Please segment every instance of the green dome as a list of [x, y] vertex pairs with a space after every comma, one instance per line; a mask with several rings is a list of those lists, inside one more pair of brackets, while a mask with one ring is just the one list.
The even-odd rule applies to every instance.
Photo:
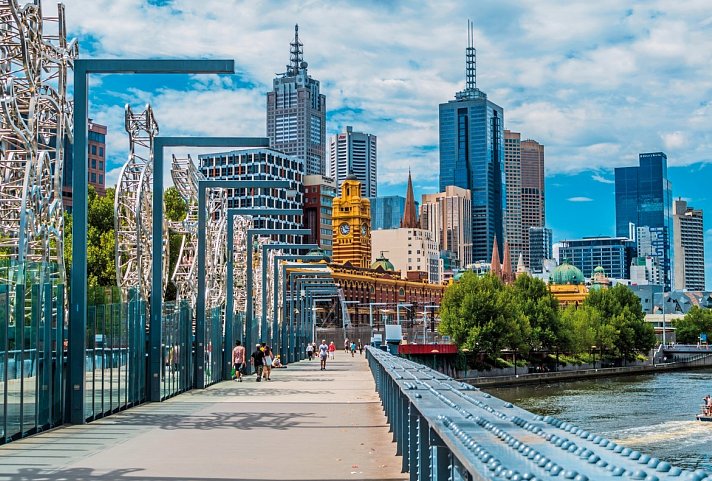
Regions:
[[555, 268], [552, 273], [550, 279], [552, 284], [572, 284], [576, 285], [585, 283], [585, 279], [581, 270], [571, 264], [565, 259], [562, 264]]
[[395, 268], [391, 262], [381, 254], [371, 265], [371, 269], [376, 269], [379, 267], [386, 271], [395, 271]]
[[606, 272], [605, 274], [605, 269], [601, 266], [597, 266], [593, 271], [593, 276], [595, 276], [597, 274], [602, 274], [605, 278]]
[[312, 260], [312, 262], [316, 261], [317, 262], [324, 262], [328, 263], [331, 262], [330, 258], [326, 255], [325, 251], [320, 248], [310, 250], [307, 254], [309, 256], [315, 256], [313, 257], [319, 256], [322, 258], [318, 260]]

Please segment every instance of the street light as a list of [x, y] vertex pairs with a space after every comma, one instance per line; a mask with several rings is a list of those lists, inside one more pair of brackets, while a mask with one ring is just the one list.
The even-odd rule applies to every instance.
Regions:
[[596, 367], [596, 364], [595, 355], [597, 347], [598, 346], [592, 345], [591, 348], [593, 359], [593, 368], [595, 371]]
[[398, 303], [396, 307], [397, 315], [397, 321], [399, 326], [401, 324], [400, 317], [399, 308], [402, 307], [406, 308], [412, 307], [412, 304], [408, 303]]
[[432, 307], [433, 311], [433, 316], [434, 314], [434, 310], [435, 308], [439, 308], [439, 305], [426, 305], [422, 307], [424, 308], [423, 315], [424, 313], [423, 320], [423, 344], [427, 344], [427, 309]]
[[371, 302], [373, 303], [369, 303], [369, 320], [371, 331], [373, 331], [373, 306], [387, 306], [388, 304], [383, 302], [375, 303]]

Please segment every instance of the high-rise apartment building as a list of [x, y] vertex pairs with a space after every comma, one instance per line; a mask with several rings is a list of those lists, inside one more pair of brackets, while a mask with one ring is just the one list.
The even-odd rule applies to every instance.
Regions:
[[330, 140], [328, 175], [336, 181], [337, 186], [341, 187], [341, 183], [352, 173], [361, 183], [361, 196], [372, 198], [377, 196], [377, 139], [375, 135], [359, 132], [354, 132], [352, 126], [347, 126], [345, 131], [333, 136]]
[[[301, 160], [272, 149], [256, 148], [217, 153], [203, 154], [198, 156], [199, 169], [209, 179], [234, 180], [286, 180], [290, 182], [290, 189], [228, 189], [228, 208], [247, 207], [297, 209], [303, 209], [303, 179], [304, 165]], [[252, 216], [254, 228], [283, 229], [301, 228], [302, 224], [301, 216], [261, 216], [256, 213]], [[301, 242], [301, 236], [287, 236], [286, 242]]]
[[674, 201], [673, 221], [674, 229], [674, 285], [677, 290], [697, 290], [701, 291], [705, 289], [704, 240], [703, 211], [688, 206], [686, 201], [680, 199]]
[[529, 271], [533, 274], [543, 274], [546, 260], [553, 259], [552, 246], [552, 230], [544, 227], [530, 227], [528, 231], [528, 247]]
[[[422, 199], [420, 221], [421, 228], [431, 232], [443, 258], [449, 260], [450, 269], [458, 267], [463, 268], [472, 263], [471, 220], [471, 194], [469, 190], [454, 186], [447, 186], [444, 192], [432, 194], [423, 194]], [[453, 256], [447, 255], [443, 256], [443, 252], [451, 253]]]
[[585, 237], [581, 239], [565, 240], [560, 243], [558, 254], [558, 260], [560, 264], [565, 260], [580, 269], [586, 278], [591, 278], [596, 267], [603, 267], [608, 276], [615, 279], [629, 279], [631, 261], [635, 255], [635, 244], [626, 237], [604, 237]]
[[[525, 252], [525, 247], [523, 231], [524, 230], [522, 214], [522, 179], [521, 156], [521, 133], [515, 132], [504, 130], [506, 201], [505, 224], [506, 238], [509, 243], [511, 258], [515, 264], [519, 258], [519, 254]], [[529, 265], [525, 261], [525, 266]]]
[[[93, 186], [97, 194], [101, 196], [105, 195], [106, 189], [106, 143], [107, 127], [94, 122], [89, 118], [88, 127], [88, 168], [87, 172], [89, 185]], [[72, 184], [73, 162], [72, 150], [70, 145], [66, 145], [63, 172], [63, 187], [62, 192], [64, 208], [71, 213], [72, 205]]]
[[308, 175], [304, 177], [304, 207], [303, 224], [304, 228], [312, 230], [309, 236], [304, 237], [304, 242], [319, 245], [326, 255], [332, 257], [333, 239], [332, 208], [336, 190], [336, 185], [333, 179], [318, 175]]
[[298, 36], [298, 26], [295, 26], [295, 36], [290, 45], [290, 63], [287, 67], [286, 71], [273, 79], [273, 90], [267, 93], [267, 135], [270, 140], [270, 147], [285, 153], [303, 161], [306, 175], [324, 175], [326, 170], [326, 97], [320, 93], [320, 83], [307, 74], [308, 63], [303, 60], [303, 46]]
[[403, 217], [405, 206], [405, 196], [393, 196], [369, 197], [371, 208], [371, 225], [373, 230], [388, 229], [398, 228]]
[[[647, 228], [656, 241], [654, 252], [646, 253], [638, 252], [638, 256], [656, 256], [662, 272], [662, 280], [665, 290], [670, 290], [672, 286], [673, 259], [671, 253], [673, 242], [672, 199], [672, 186], [667, 177], [667, 155], [661, 152], [655, 153], [640, 153], [639, 158], [639, 166], [619, 168], [615, 168], [616, 235], [620, 237], [630, 237], [631, 231], [639, 231], [643, 227]], [[631, 224], [636, 228], [631, 230]]]
[[454, 100], [439, 105], [440, 191], [444, 191], [447, 186], [452, 185], [470, 190], [472, 198], [472, 228], [473, 258], [475, 260], [490, 260], [495, 237], [502, 257], [504, 242], [504, 214], [506, 206], [504, 176], [504, 113], [502, 108], [487, 99], [487, 95], [476, 87], [476, 53], [472, 38], [473, 32], [471, 24], [468, 29], [469, 38], [466, 50], [466, 85], [464, 90], [457, 93]]
[[367, 198], [362, 197], [360, 182], [355, 176], [351, 175], [345, 179], [341, 186], [341, 194], [333, 200], [332, 220], [333, 224], [333, 263], [344, 264], [348, 262], [355, 267], [368, 268], [371, 263], [371, 247], [370, 204]]

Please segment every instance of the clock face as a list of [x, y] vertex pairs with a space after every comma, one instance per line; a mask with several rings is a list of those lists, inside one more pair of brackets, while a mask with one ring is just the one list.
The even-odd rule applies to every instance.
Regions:
[[350, 230], [350, 227], [348, 223], [342, 223], [339, 228], [341, 234], [345, 236], [349, 234]]
[[368, 231], [367, 225], [366, 224], [362, 224], [361, 229], [361, 234], [362, 236], [366, 236]]

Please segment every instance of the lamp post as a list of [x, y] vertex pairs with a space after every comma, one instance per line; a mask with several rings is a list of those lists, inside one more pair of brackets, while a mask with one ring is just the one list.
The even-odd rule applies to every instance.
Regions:
[[397, 321], [399, 326], [401, 323], [400, 319], [400, 315], [399, 308], [402, 307], [406, 308], [412, 307], [412, 304], [408, 303], [398, 303], [396, 307], [397, 317]]
[[[89, 74], [234, 74], [234, 60], [110, 59], [75, 59], [74, 64], [74, 105], [73, 114], [74, 118], [72, 192], [73, 190], [72, 260], [68, 340], [68, 362], [67, 397], [69, 405], [68, 421], [73, 424], [83, 424], [85, 420], [85, 370], [87, 311], [87, 290], [88, 174], [88, 140]], [[149, 351], [150, 366], [158, 368], [150, 370], [152, 377], [148, 383], [151, 400], [160, 401], [160, 367], [161, 357], [159, 337], [158, 349]], [[162, 191], [157, 195], [154, 188], [154, 223], [155, 227], [155, 197], [159, 195], [162, 213]], [[269, 145], [268, 139], [264, 139], [265, 147]], [[154, 177], [158, 176], [154, 164]], [[162, 294], [160, 289], [152, 292]]]
[[593, 368], [595, 371], [596, 367], [596, 361], [595, 357], [597, 346], [593, 345], [591, 347], [593, 362]]
[[387, 306], [387, 303], [382, 302], [374, 303], [376, 302], [373, 302], [369, 303], [369, 315], [370, 327], [373, 332], [373, 306]]
[[439, 305], [426, 305], [422, 307], [424, 308], [423, 315], [424, 313], [423, 322], [423, 332], [424, 338], [422, 343], [427, 344], [427, 309], [429, 308], [433, 309], [433, 317], [434, 315], [434, 309], [439, 308]]

